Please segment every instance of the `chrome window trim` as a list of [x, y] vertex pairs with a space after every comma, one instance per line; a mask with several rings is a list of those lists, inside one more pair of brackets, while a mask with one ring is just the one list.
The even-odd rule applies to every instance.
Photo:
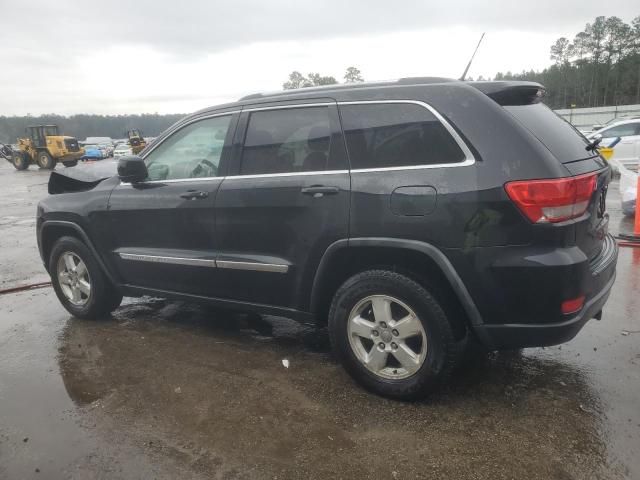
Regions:
[[[413, 104], [418, 105], [426, 109], [435, 116], [453, 138], [465, 156], [464, 161], [453, 163], [429, 164], [389, 167], [381, 167], [341, 170], [336, 170], [301, 172], [289, 172], [265, 174], [231, 175], [223, 177], [207, 177], [161, 180], [152, 180], [139, 183], [144, 184], [194, 182], [200, 181], [263, 178], [285, 177], [307, 175], [323, 175], [342, 174], [351, 172], [359, 173], [429, 169], [442, 168], [464, 167], [473, 165], [476, 160], [473, 154], [462, 138], [451, 125], [434, 107], [423, 101], [406, 99], [391, 99], [387, 100], [368, 100], [328, 102], [282, 105], [276, 105], [261, 107], [243, 108], [236, 110], [220, 113], [216, 113], [196, 118], [182, 125], [177, 129], [171, 132], [171, 135], [185, 127], [201, 120], [239, 113], [261, 111], [337, 105], [400, 104]], [[166, 140], [166, 138], [145, 153], [144, 159]], [[132, 185], [128, 182], [121, 182], [121, 185]]]
[[144, 262], [192, 266], [196, 266], [212, 268], [231, 269], [257, 271], [280, 273], [288, 273], [289, 266], [285, 264], [274, 264], [242, 261], [220, 260], [164, 256], [128, 253], [121, 252], [117, 254], [122, 260], [140, 261]]
[[359, 173], [376, 172], [392, 171], [409, 170], [417, 170], [439, 168], [444, 168], [461, 167], [473, 165], [476, 161], [473, 159], [466, 159], [461, 162], [441, 164], [412, 165], [408, 166], [390, 167], [379, 167], [356, 169], [352, 169], [351, 172]]
[[216, 260], [217, 268], [244, 270], [259, 271], [279, 273], [285, 273], [289, 270], [289, 265], [279, 264], [272, 264], [240, 261], [220, 260]]
[[417, 100], [407, 100], [409, 99], [399, 100], [392, 99], [390, 100], [375, 100], [349, 101], [337, 102], [339, 106], [344, 105], [390, 104], [413, 104], [418, 105], [426, 109], [435, 116], [437, 120], [441, 123], [452, 137], [462, 151], [465, 157], [464, 161], [453, 163], [430, 164], [390, 167], [367, 168], [361, 169], [351, 169], [351, 172], [367, 172], [422, 169], [461, 167], [473, 165], [475, 162], [475, 157], [464, 141], [448, 121], [433, 107], [425, 102]]
[[319, 171], [297, 172], [272, 173], [270, 174], [256, 174], [238, 175], [228, 176], [224, 179], [228, 181], [235, 179], [243, 179], [262, 178], [285, 177], [301, 176], [303, 175], [307, 176], [314, 175], [325, 175], [342, 174], [349, 173], [349, 170], [329, 170], [325, 171]]
[[216, 268], [216, 264], [215, 260], [211, 259], [186, 258], [182, 257], [161, 256], [126, 253], [118, 253], [119, 257], [125, 260], [140, 261], [154, 263], [173, 264], [195, 266], [202, 266], [212, 268]]
[[259, 107], [243, 108], [241, 112], [252, 112], [269, 110], [273, 110], [290, 109], [297, 108], [314, 107], [329, 106], [336, 105], [336, 101], [332, 102], [326, 102], [314, 103], [302, 104], [280, 105], [269, 106], [263, 107]]

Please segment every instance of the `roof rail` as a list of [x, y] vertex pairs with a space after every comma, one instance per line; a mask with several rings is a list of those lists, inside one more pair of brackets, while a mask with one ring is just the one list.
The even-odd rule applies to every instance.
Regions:
[[457, 80], [441, 77], [406, 77], [400, 79], [380, 81], [349, 83], [304, 87], [297, 89], [284, 90], [272, 92], [258, 93], [250, 94], [242, 97], [237, 101], [242, 101], [274, 96], [281, 96], [294, 95], [300, 92], [314, 92], [326, 90], [339, 90], [353, 88], [362, 88], [393, 85], [407, 85], [430, 84], [454, 82]]

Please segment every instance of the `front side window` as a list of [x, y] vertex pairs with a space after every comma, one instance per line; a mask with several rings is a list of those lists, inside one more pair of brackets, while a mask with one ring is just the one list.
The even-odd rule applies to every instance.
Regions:
[[214, 177], [218, 175], [218, 170], [227, 132], [231, 119], [231, 115], [224, 115], [195, 122], [177, 131], [165, 140], [145, 158], [148, 171], [148, 180], [164, 180], [193, 178]]
[[265, 110], [254, 112], [250, 114], [242, 155], [240, 175], [319, 171], [326, 170], [328, 162], [331, 142], [329, 112], [328, 107], [302, 107], [300, 108]]
[[612, 127], [606, 130], [601, 132], [602, 136], [605, 138], [609, 138], [630, 136], [639, 135], [640, 133], [640, 123], [631, 123], [633, 124], [628, 124]]
[[399, 167], [455, 163], [465, 161], [465, 155], [454, 139], [439, 120], [428, 110], [419, 104], [367, 104], [345, 105], [340, 107], [342, 122], [352, 169]]

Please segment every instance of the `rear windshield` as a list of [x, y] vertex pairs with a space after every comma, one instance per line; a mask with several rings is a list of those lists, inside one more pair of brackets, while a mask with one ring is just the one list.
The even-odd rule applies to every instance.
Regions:
[[503, 107], [546, 146], [549, 151], [559, 160], [563, 163], [567, 163], [595, 156], [596, 154], [589, 152], [585, 148], [588, 144], [587, 139], [569, 123], [543, 104], [535, 104], [507, 106]]

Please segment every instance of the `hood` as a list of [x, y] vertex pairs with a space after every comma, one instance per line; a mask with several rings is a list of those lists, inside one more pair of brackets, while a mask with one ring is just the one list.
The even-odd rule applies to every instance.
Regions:
[[113, 160], [103, 160], [105, 161], [85, 164], [79, 164], [73, 167], [66, 167], [51, 173], [48, 185], [48, 190], [49, 194], [55, 194], [84, 191], [93, 189], [97, 184], [106, 179], [117, 175], [117, 161]]

